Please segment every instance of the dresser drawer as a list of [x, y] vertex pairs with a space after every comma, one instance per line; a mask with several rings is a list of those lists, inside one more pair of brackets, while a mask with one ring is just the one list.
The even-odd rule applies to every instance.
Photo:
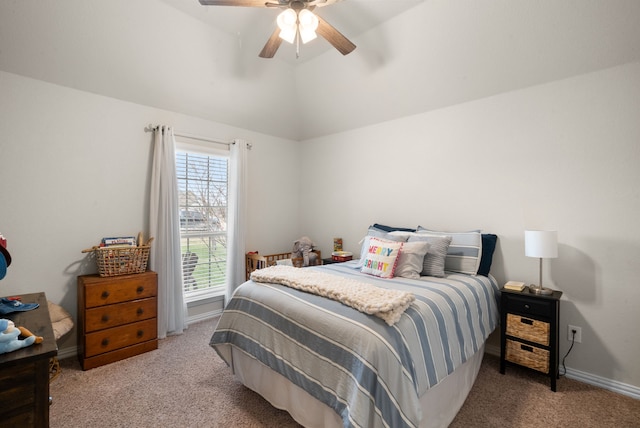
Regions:
[[533, 300], [529, 298], [524, 298], [517, 296], [509, 296], [505, 310], [508, 312], [516, 312], [528, 315], [547, 317], [551, 317], [553, 314], [553, 301], [542, 299], [537, 299]]
[[549, 373], [549, 351], [534, 346], [530, 346], [513, 340], [507, 339], [506, 342], [506, 351], [505, 360], [542, 372], [546, 374]]
[[85, 293], [84, 302], [86, 308], [90, 308], [145, 298], [157, 296], [157, 284], [155, 275], [140, 274], [109, 278], [98, 281], [85, 280]]
[[130, 324], [99, 331], [85, 335], [85, 357], [86, 358], [132, 345], [155, 339], [157, 338], [157, 319], [151, 319]]
[[144, 299], [136, 300], [129, 302], [92, 308], [87, 310], [85, 316], [85, 333], [92, 332], [148, 319], [157, 317], [157, 301], [156, 296]]
[[545, 346], [549, 346], [550, 330], [550, 324], [546, 322], [540, 321], [509, 313], [507, 314], [506, 333], [507, 335], [517, 337], [522, 339], [540, 344]]
[[6, 415], [14, 414], [26, 405], [33, 406], [35, 401], [34, 391], [35, 363], [24, 364], [0, 369], [0, 403], [3, 403], [3, 407], [0, 411], [4, 420]]

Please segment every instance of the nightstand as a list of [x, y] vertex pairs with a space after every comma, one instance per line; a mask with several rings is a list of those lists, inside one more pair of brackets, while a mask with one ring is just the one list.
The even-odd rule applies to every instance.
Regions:
[[522, 292], [501, 289], [501, 344], [500, 373], [504, 374], [506, 364], [514, 364], [526, 367], [548, 375], [551, 381], [551, 390], [556, 392], [556, 381], [558, 377], [559, 327], [559, 301], [562, 295], [561, 291], [555, 291], [550, 295], [531, 294], [527, 286]]

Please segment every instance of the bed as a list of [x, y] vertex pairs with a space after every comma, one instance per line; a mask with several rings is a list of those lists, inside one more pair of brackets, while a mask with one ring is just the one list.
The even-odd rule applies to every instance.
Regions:
[[240, 286], [226, 306], [212, 337], [210, 343], [242, 383], [260, 394], [274, 406], [288, 411], [297, 422], [306, 427], [446, 427], [457, 414], [474, 382], [482, 360], [485, 340], [498, 324], [498, 286], [494, 277], [448, 271], [441, 277], [430, 276], [382, 278], [361, 272], [362, 262], [355, 260], [350, 262], [304, 268], [347, 280], [352, 280], [386, 289], [410, 293], [416, 297], [392, 326], [377, 316], [369, 315], [335, 300], [280, 284], [248, 281]]

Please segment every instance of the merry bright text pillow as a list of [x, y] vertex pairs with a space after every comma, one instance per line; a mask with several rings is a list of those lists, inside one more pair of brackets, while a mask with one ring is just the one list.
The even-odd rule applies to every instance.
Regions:
[[384, 278], [392, 278], [394, 275], [399, 254], [404, 243], [385, 240], [374, 237], [369, 238], [369, 245], [366, 252], [363, 256], [363, 264], [361, 272]]

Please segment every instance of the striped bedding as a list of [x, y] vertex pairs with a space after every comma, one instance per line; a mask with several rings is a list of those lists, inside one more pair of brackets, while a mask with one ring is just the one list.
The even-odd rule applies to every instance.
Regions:
[[412, 292], [417, 297], [397, 323], [390, 327], [381, 319], [358, 311], [333, 300], [276, 284], [260, 284], [249, 281], [240, 286], [226, 307], [209, 343], [232, 368], [230, 346], [258, 360], [336, 411], [346, 427], [417, 427], [422, 418], [429, 418], [421, 412], [419, 397], [455, 370], [477, 351], [498, 324], [498, 286], [493, 278], [448, 273], [445, 278], [423, 277], [419, 280], [400, 278], [382, 279], [360, 273], [354, 266], [356, 261], [304, 269], [321, 269], [329, 273], [368, 282], [377, 286]]

